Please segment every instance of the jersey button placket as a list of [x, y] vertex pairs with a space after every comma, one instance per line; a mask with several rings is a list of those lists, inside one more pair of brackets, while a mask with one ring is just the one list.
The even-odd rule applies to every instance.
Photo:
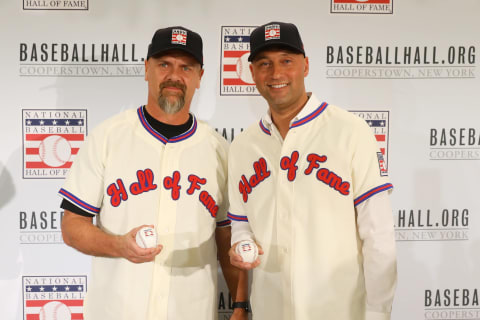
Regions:
[[171, 189], [166, 189], [164, 185], [164, 180], [167, 176], [171, 178], [176, 170], [178, 171], [177, 160], [177, 156], [175, 153], [175, 146], [171, 143], [167, 143], [163, 148], [163, 155], [161, 163], [161, 168], [159, 176], [160, 193], [159, 206], [159, 211], [157, 217], [157, 230], [160, 244], [164, 245], [162, 251], [156, 258], [154, 264], [154, 280], [152, 284], [148, 320], [167, 320], [167, 313], [170, 287], [171, 267], [166, 264], [167, 257], [171, 256], [171, 252], [174, 246], [174, 235], [171, 231], [175, 229], [176, 217], [176, 201], [172, 199], [172, 193]]

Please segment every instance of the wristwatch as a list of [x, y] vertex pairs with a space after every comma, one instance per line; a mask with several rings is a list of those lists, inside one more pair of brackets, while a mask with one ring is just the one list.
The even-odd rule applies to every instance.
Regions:
[[247, 301], [243, 301], [245, 302], [234, 302], [232, 306], [233, 306], [234, 310], [236, 308], [246, 309], [244, 310], [248, 312], [250, 308], [249, 307], [249, 302]]

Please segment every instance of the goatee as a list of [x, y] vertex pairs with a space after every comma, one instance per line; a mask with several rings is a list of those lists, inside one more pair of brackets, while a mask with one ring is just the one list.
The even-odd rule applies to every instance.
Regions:
[[[184, 107], [185, 103], [185, 86], [181, 83], [170, 81], [165, 81], [160, 86], [160, 92], [158, 100], [158, 104], [163, 111], [168, 114], [174, 114], [180, 111]], [[164, 87], [175, 87], [181, 89], [182, 93], [180, 94], [172, 94], [166, 95], [162, 94]]]

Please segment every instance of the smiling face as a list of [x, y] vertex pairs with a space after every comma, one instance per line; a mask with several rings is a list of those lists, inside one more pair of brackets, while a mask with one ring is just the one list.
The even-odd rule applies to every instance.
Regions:
[[[148, 82], [149, 92], [149, 103], [157, 105], [167, 114], [174, 114], [183, 111], [188, 113], [195, 90], [200, 87], [200, 81], [203, 74], [203, 70], [198, 62], [190, 55], [181, 51], [170, 51], [160, 56], [149, 58], [145, 64], [145, 78]], [[187, 106], [186, 110], [182, 109]]]
[[252, 77], [260, 94], [266, 99], [272, 111], [280, 113], [293, 108], [297, 109], [302, 106], [306, 100], [306, 92], [304, 82], [304, 78], [308, 75], [309, 67], [308, 59], [300, 53], [293, 52], [287, 49], [276, 48], [263, 51], [256, 55], [250, 66]]

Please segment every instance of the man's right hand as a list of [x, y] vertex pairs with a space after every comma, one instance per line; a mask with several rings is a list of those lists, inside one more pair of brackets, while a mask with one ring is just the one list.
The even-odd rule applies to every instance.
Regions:
[[135, 238], [136, 234], [144, 225], [137, 227], [133, 229], [125, 235], [115, 235], [106, 232], [93, 224], [93, 217], [88, 217], [74, 213], [66, 209], [62, 221], [62, 234], [65, 244], [74, 248], [85, 254], [101, 257], [122, 257], [134, 263], [140, 263], [153, 261], [155, 256], [159, 254], [163, 247], [162, 245], [158, 245], [154, 248], [140, 248], [137, 244]]
[[[230, 248], [229, 253], [230, 259], [230, 263], [234, 266], [242, 270], [250, 270], [255, 268], [260, 264], [260, 260], [259, 256], [253, 263], [244, 262], [242, 258], [239, 254], [237, 254], [235, 250], [239, 242], [237, 242]], [[263, 256], [264, 252], [261, 246], [257, 243], [256, 244], [258, 248], [258, 254]]]
[[163, 248], [162, 244], [152, 248], [140, 248], [136, 242], [136, 235], [139, 230], [144, 227], [154, 227], [151, 225], [143, 225], [133, 229], [126, 234], [120, 237], [120, 250], [122, 257], [134, 263], [139, 263], [150, 262], [154, 260], [156, 256], [160, 253]]

